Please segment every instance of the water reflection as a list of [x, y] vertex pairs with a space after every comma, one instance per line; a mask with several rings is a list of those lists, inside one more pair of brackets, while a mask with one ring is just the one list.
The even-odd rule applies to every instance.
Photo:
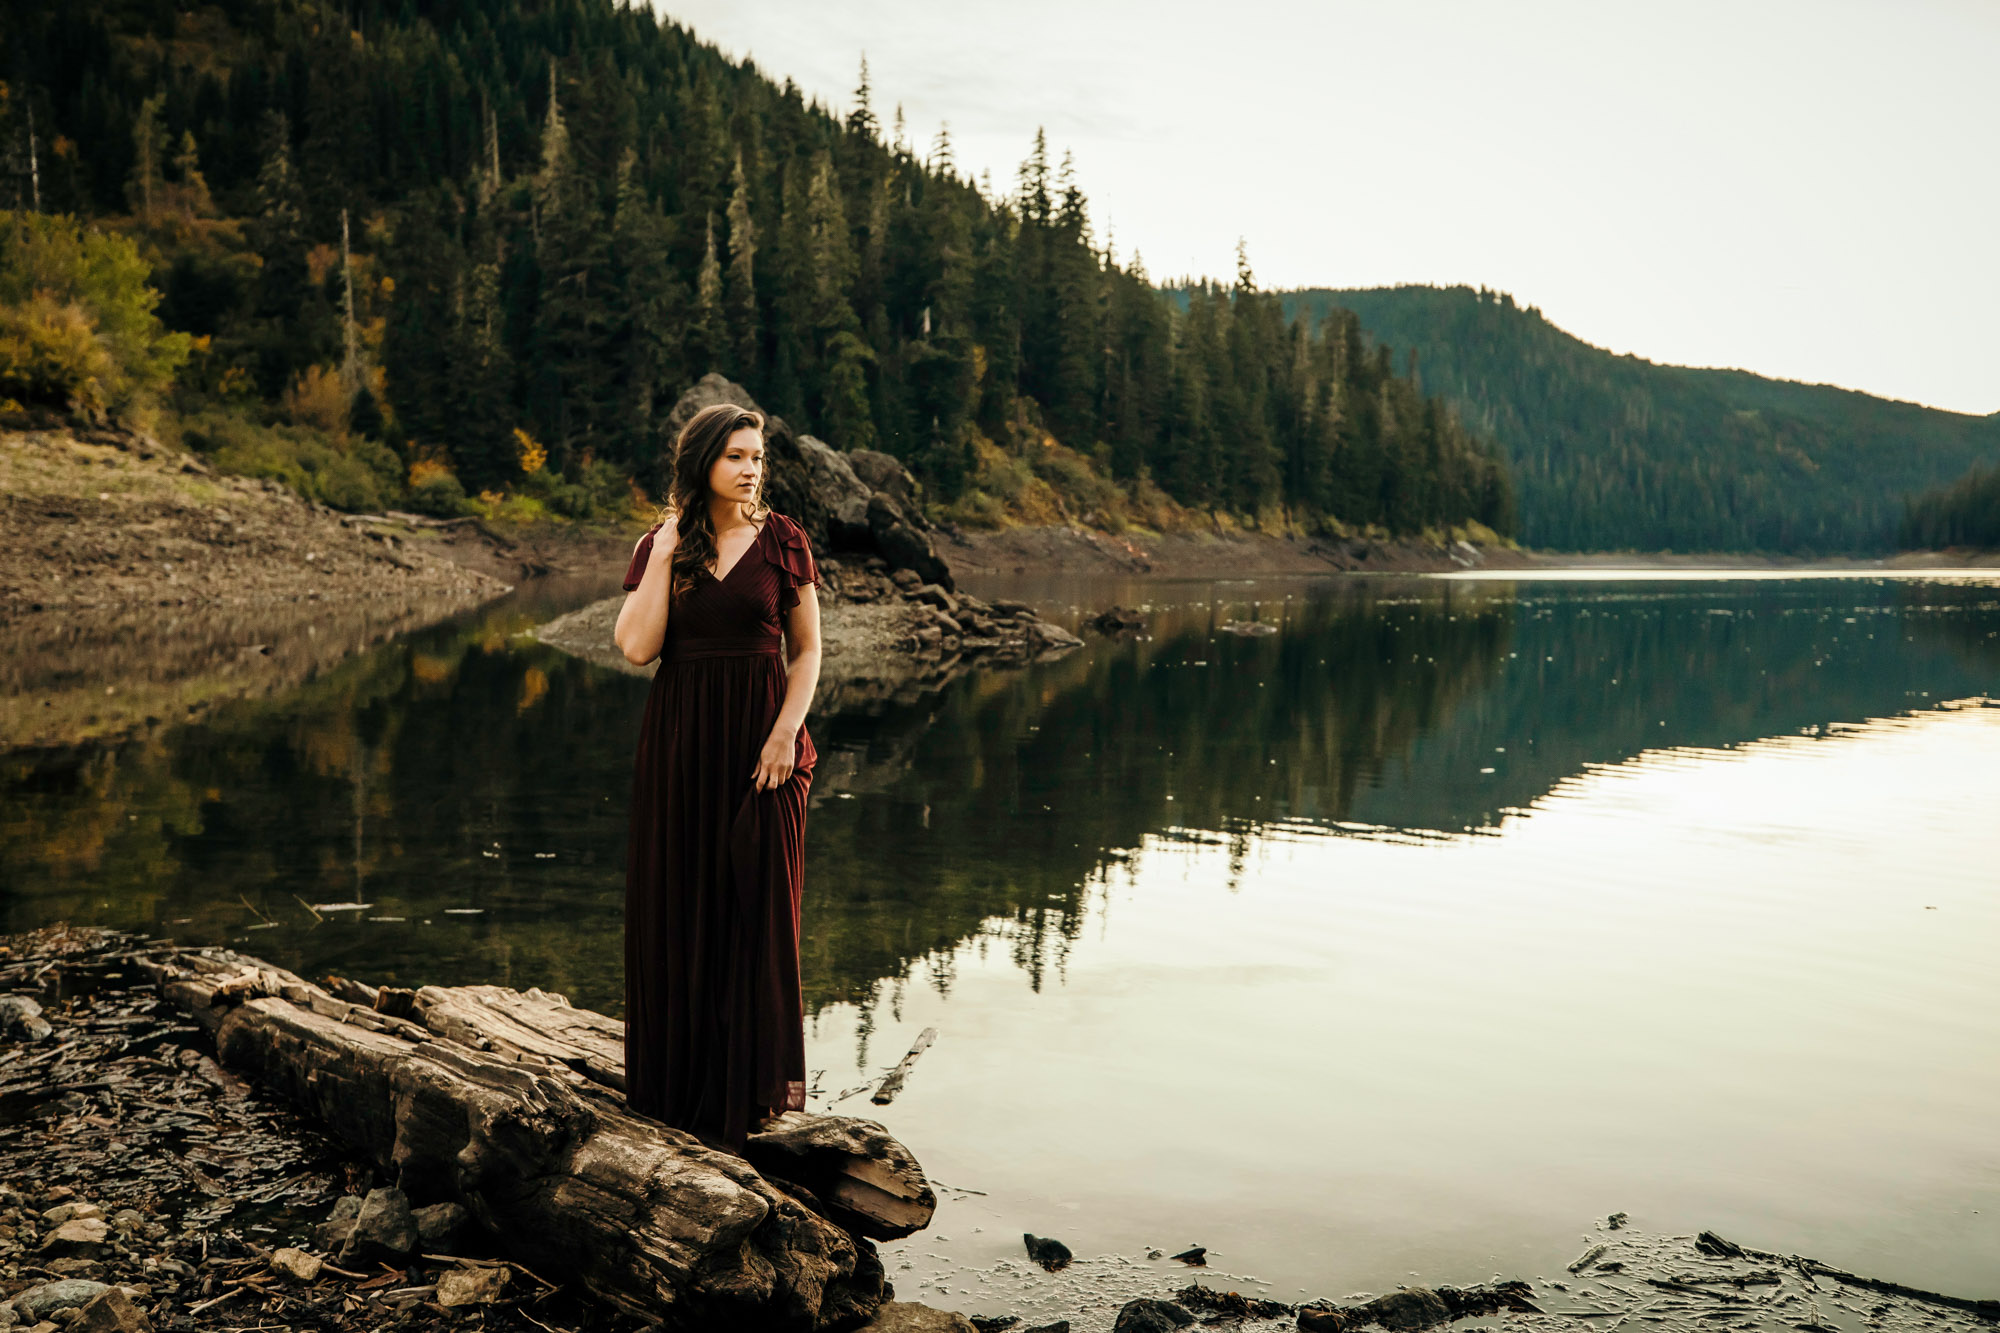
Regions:
[[[1207, 586], [1150, 585], [1149, 632], [1025, 672], [976, 674], [916, 703], [814, 720], [825, 759], [814, 794], [805, 970], [809, 1006], [874, 1002], [927, 958], [926, 984], [948, 988], [953, 950], [970, 938], [1004, 950], [1034, 989], [1060, 975], [1097, 886], [1150, 840], [1223, 845], [1237, 881], [1250, 848], [1272, 831], [1425, 839], [1489, 831], [1585, 769], [1672, 747], [1725, 747], [1776, 734], [1832, 735], [1840, 726], [1994, 692], [2000, 601], [1991, 585], [1870, 581], [1593, 584], [1332, 580]], [[306, 674], [305, 682], [273, 697], [226, 699], [197, 720], [115, 740], [7, 751], [0, 759], [7, 930], [65, 917], [239, 941], [312, 974], [334, 969], [378, 980], [495, 981], [560, 989], [597, 1008], [618, 1009], [623, 834], [631, 739], [646, 683], [598, 670], [521, 636], [563, 598], [541, 589]], [[1229, 620], [1265, 620], [1281, 632], [1250, 638], [1218, 631]], [[1104, 605], [1117, 590], [1076, 587], [1070, 601]]]

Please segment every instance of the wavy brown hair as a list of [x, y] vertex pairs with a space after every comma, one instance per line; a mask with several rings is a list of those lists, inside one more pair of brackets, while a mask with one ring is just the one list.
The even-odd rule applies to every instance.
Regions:
[[[667, 506], [661, 511], [661, 523], [676, 523], [677, 541], [671, 559], [670, 599], [682, 596], [703, 580], [714, 577], [710, 568], [719, 555], [709, 502], [709, 475], [733, 434], [741, 429], [765, 430], [765, 418], [761, 413], [725, 402], [699, 409], [685, 425], [676, 441]], [[761, 480], [750, 510], [753, 521], [762, 522], [768, 513]]]

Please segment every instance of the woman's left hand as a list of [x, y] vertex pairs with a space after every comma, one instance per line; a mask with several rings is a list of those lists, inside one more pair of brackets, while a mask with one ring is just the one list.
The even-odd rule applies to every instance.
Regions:
[[796, 755], [796, 733], [775, 729], [762, 749], [753, 779], [753, 789], [759, 792], [776, 789], [790, 779], [794, 771]]

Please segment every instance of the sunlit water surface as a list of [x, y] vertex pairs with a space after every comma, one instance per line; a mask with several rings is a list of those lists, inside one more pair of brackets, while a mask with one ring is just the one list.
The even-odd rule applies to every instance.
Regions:
[[[926, 1025], [941, 1032], [894, 1105], [838, 1104], [885, 1120], [947, 1188], [932, 1231], [888, 1250], [902, 1293], [978, 1312], [1033, 1309], [1046, 1280], [1021, 1277], [1020, 1232], [1047, 1233], [1154, 1290], [1181, 1273], [1145, 1252], [1203, 1243], [1231, 1284], [1286, 1298], [1554, 1272], [1593, 1219], [1618, 1210], [1656, 1231], [1705, 1229], [1916, 1285], [1990, 1297], [2000, 1268], [2000, 893], [2000, 708], [2000, 589], [1979, 578], [1573, 581], [1336, 580], [1216, 584], [1017, 581], [1005, 588], [1072, 611], [1143, 604], [1150, 631], [1020, 673], [976, 675], [919, 702], [814, 721], [824, 755], [808, 836], [808, 1054], [820, 1107], [879, 1076]], [[548, 608], [520, 598], [341, 663], [292, 691], [126, 741], [3, 755], [6, 930], [67, 917], [228, 941], [313, 975], [542, 985], [617, 1011], [625, 785], [644, 682], [596, 670], [520, 636]]]

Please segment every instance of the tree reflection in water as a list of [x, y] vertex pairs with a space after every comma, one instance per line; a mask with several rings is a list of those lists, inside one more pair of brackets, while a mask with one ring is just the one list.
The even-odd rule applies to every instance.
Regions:
[[[889, 1003], [920, 959], [938, 987], [950, 986], [949, 957], [968, 939], [1006, 950], [1033, 989], [1052, 983], [1107, 877], [1138, 873], [1149, 839], [1227, 841], [1240, 877], [1259, 838], [1274, 836], [1458, 837], [1491, 831], [1583, 770], [1661, 748], [1727, 746], [1994, 694], [2000, 610], [1992, 586], [1867, 581], [1581, 584], [1352, 579], [1195, 590], [1152, 614], [1150, 633], [1018, 673], [976, 673], [921, 701], [813, 720], [822, 753], [810, 830], [804, 975], [809, 1006]], [[276, 696], [219, 703], [198, 720], [133, 737], [0, 753], [0, 853], [8, 873], [0, 929], [66, 918], [231, 942], [314, 976], [332, 970], [375, 981], [537, 984], [614, 1013], [620, 1008], [623, 840], [631, 745], [646, 686], [520, 637], [547, 611], [516, 599], [353, 657]], [[1219, 630], [1229, 619], [1273, 622], [1278, 634], [1241, 638]], [[316, 920], [306, 904], [370, 903]]]

